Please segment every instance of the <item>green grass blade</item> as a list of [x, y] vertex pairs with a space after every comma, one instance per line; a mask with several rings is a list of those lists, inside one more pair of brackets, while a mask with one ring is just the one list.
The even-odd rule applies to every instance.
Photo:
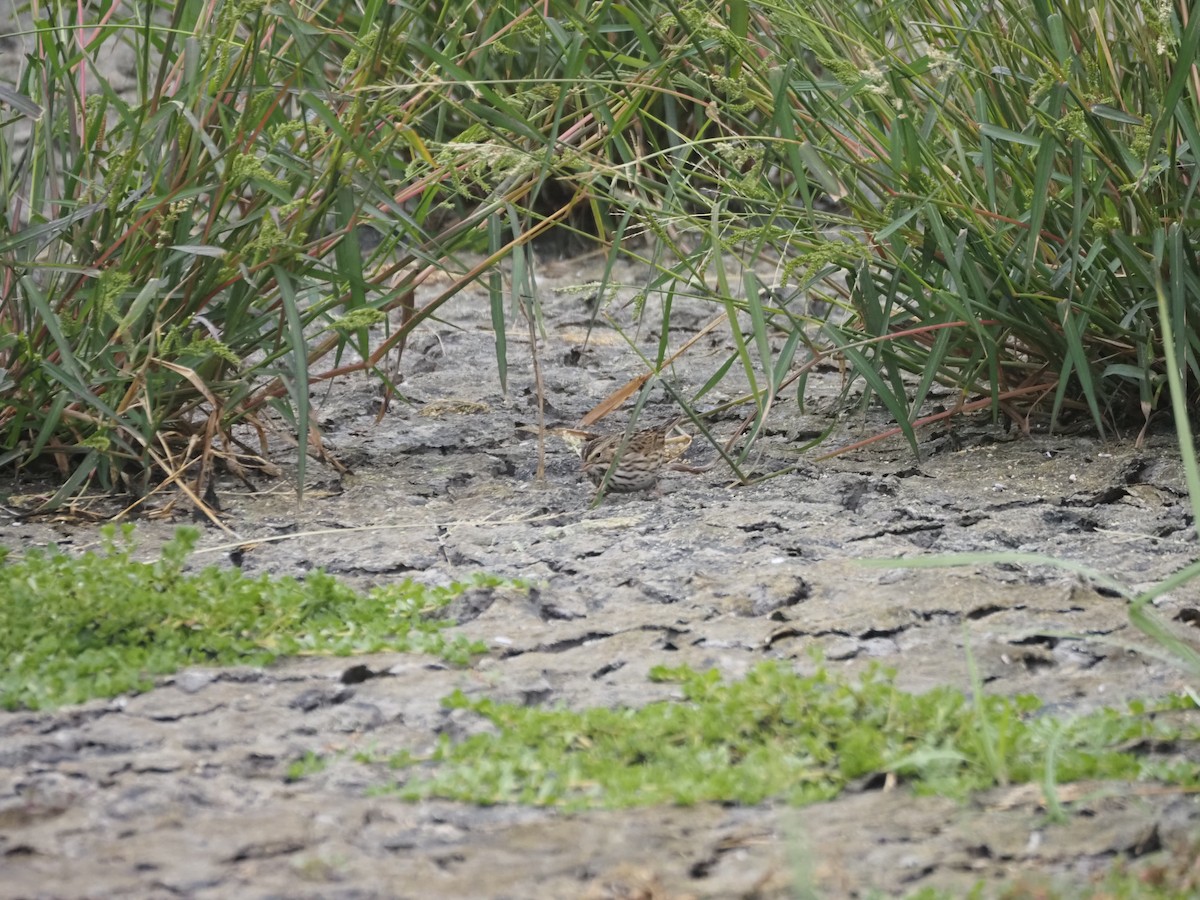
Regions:
[[[493, 330], [498, 379], [503, 393], [507, 395], [507, 346], [505, 316], [505, 306], [501, 272], [498, 268], [494, 268], [489, 272], [487, 281], [491, 322]], [[504, 243], [503, 217], [497, 212], [488, 218], [488, 231], [489, 253], [494, 254], [499, 252]]]
[[914, 453], [919, 456], [919, 442], [908, 415], [908, 407], [907, 398], [902, 394], [895, 394], [889, 384], [881, 375], [875, 363], [857, 348], [852, 346], [841, 337], [834, 328], [826, 331], [849, 361], [855, 374], [865, 380], [873, 392], [879, 397], [891, 414], [907, 440]]
[[272, 265], [272, 271], [281, 293], [282, 309], [286, 326], [285, 338], [288, 346], [288, 355], [291, 365], [285, 379], [291, 401], [291, 415], [294, 420], [297, 434], [296, 483], [297, 499], [302, 501], [310, 439], [310, 419], [309, 376], [307, 346], [298, 302], [291, 277], [280, 266]]

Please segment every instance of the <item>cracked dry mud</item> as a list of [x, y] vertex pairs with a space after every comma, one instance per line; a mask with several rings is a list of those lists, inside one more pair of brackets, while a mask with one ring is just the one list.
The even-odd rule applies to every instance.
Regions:
[[[405, 802], [371, 793], [396, 773], [353, 760], [353, 751], [426, 750], [443, 732], [458, 737], [481, 727], [472, 714], [439, 703], [452, 690], [526, 704], [637, 705], [673, 696], [676, 688], [646, 679], [654, 664], [716, 667], [733, 679], [767, 658], [812, 672], [817, 650], [834, 673], [853, 674], [876, 662], [897, 668], [900, 687], [919, 692], [946, 683], [968, 691], [967, 642], [992, 693], [1037, 693], [1058, 716], [1183, 689], [1179, 670], [1124, 645], [1141, 643], [1120, 600], [1052, 568], [1013, 565], [918, 571], [862, 567], [867, 558], [1017, 549], [1085, 563], [1134, 585], [1148, 586], [1195, 558], [1189, 508], [1171, 435], [1153, 435], [1140, 451], [1131, 438], [1014, 436], [978, 418], [925, 434], [920, 460], [898, 441], [820, 463], [800, 461], [793, 448], [841, 416], [829, 446], [846, 444], [887, 427], [884, 417], [833, 403], [842, 382], [833, 369], [814, 375], [808, 413], [780, 400], [755, 469], [799, 468], [750, 487], [732, 487], [727, 470], [665, 477], [663, 497], [613, 497], [594, 509], [576, 456], [549, 443], [543, 480], [537, 478], [536, 402], [528, 350], [512, 328], [509, 395], [497, 383], [485, 295], [476, 288], [415, 337], [404, 360], [406, 402], [398, 402], [376, 427], [377, 387], [363, 380], [313, 394], [328, 447], [355, 472], [345, 478], [314, 466], [302, 506], [285, 483], [263, 482], [253, 496], [234, 481], [220, 486], [225, 520], [243, 539], [287, 538], [258, 544], [240, 560], [246, 571], [300, 575], [318, 565], [363, 587], [408, 576], [436, 583], [482, 571], [530, 580], [532, 592], [474, 590], [452, 609], [463, 633], [486, 642], [491, 652], [462, 670], [416, 654], [288, 660], [266, 669], [187, 670], [142, 695], [49, 712], [0, 713], [0, 897], [512, 897], [790, 897], [803, 884], [825, 897], [900, 895], [927, 884], [952, 890], [1036, 873], [1080, 885], [1120, 857], [1160, 860], [1200, 830], [1200, 799], [1175, 788], [1115, 783], [1070, 786], [1067, 822], [1047, 825], [1037, 789], [998, 789], [962, 803], [874, 785], [815, 806], [655, 808], [568, 814], [548, 809]], [[595, 263], [567, 260], [540, 265], [547, 334], [541, 346], [548, 421], [569, 424], [639, 370], [624, 341], [602, 322], [584, 345], [589, 315], [579, 295], [555, 290], [593, 278]], [[55, 541], [76, 552], [99, 543], [91, 527], [4, 521], [2, 544], [17, 550]], [[686, 394], [705, 382], [730, 350], [717, 333], [668, 374]], [[1157, 605], [1194, 644], [1198, 587], [1188, 584]], [[712, 307], [675, 298], [676, 347], [713, 314]], [[289, 783], [288, 765], [310, 751], [330, 757], [327, 769]], [[147, 555], [169, 536], [174, 525], [144, 521], [137, 532]], [[659, 385], [646, 406], [646, 423], [666, 420], [676, 411]], [[621, 264], [622, 298], [646, 282], [645, 268]], [[731, 377], [703, 401], [712, 407], [743, 389]], [[228, 545], [229, 537], [209, 527], [200, 546]], [[701, 464], [714, 454], [698, 440], [687, 455]], [[657, 337], [647, 323], [637, 339], [647, 353]], [[719, 435], [736, 427], [732, 413], [713, 424]], [[612, 314], [629, 327], [631, 310], [615, 305]], [[231, 562], [220, 552], [196, 562]], [[645, 323], [660, 322], [652, 300]]]

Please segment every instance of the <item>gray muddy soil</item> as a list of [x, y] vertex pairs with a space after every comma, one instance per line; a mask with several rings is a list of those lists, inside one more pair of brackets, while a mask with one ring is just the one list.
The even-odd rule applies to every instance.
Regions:
[[[1085, 563], [1134, 585], [1148, 586], [1196, 558], [1188, 505], [1173, 437], [1153, 434], [1144, 450], [1120, 439], [1012, 434], [983, 420], [959, 420], [952, 431], [926, 432], [920, 460], [899, 441], [818, 463], [799, 459], [794, 448], [841, 416], [828, 446], [844, 445], [888, 427], [882, 415], [837, 405], [841, 376], [832, 369], [815, 374], [808, 413], [781, 401], [753, 468], [788, 473], [749, 487], [733, 487], [727, 470], [667, 475], [662, 496], [611, 497], [594, 510], [575, 455], [548, 442], [544, 479], [537, 479], [536, 402], [527, 344], [512, 338], [509, 393], [498, 388], [485, 294], [477, 288], [412, 340], [403, 364], [406, 394], [376, 427], [377, 385], [355, 380], [314, 396], [329, 450], [354, 471], [345, 477], [314, 463], [302, 506], [285, 483], [262, 481], [256, 493], [231, 480], [219, 486], [225, 523], [254, 546], [240, 558], [246, 571], [301, 575], [317, 565], [363, 586], [409, 576], [440, 583], [481, 570], [529, 580], [534, 591], [474, 591], [453, 610], [464, 633], [487, 642], [491, 652], [467, 669], [448, 668], [418, 654], [286, 661], [266, 670], [184, 671], [147, 694], [53, 712], [0, 714], [0, 897], [788, 897], [807, 884], [821, 897], [900, 895], [926, 885], [964, 892], [972, 883], [1038, 875], [1080, 885], [1119, 858], [1160, 863], [1200, 831], [1200, 800], [1183, 791], [1142, 784], [1075, 785], [1065, 790], [1069, 821], [1048, 825], [1036, 789], [999, 789], [965, 803], [913, 796], [906, 788], [866, 789], [805, 809], [711, 806], [563, 814], [554, 810], [403, 802], [369, 791], [393, 782], [396, 773], [352, 760], [353, 751], [426, 750], [440, 733], [469, 734], [479, 723], [439, 704], [452, 690], [530, 704], [642, 704], [674, 693], [646, 678], [654, 664], [716, 667], [732, 678], [768, 658], [811, 672], [817, 650], [835, 673], [856, 673], [872, 662], [896, 667], [900, 686], [916, 692], [947, 683], [968, 690], [967, 641], [991, 692], [1037, 694], [1060, 715], [1184, 690], [1182, 673], [1145, 652], [1121, 600], [1050, 567], [1007, 565], [921, 571], [862, 567], [859, 559], [1020, 549]], [[594, 278], [594, 261], [544, 261], [539, 270], [547, 333], [541, 347], [549, 424], [569, 424], [641, 369], [626, 343], [602, 320], [585, 345], [589, 314], [580, 294], [559, 290]], [[54, 542], [76, 551], [98, 543], [91, 527], [7, 519], [0, 540], [14, 550]], [[669, 373], [685, 394], [703, 385], [731, 349], [720, 329]], [[1158, 612], [1194, 644], [1198, 588], [1189, 584], [1158, 603]], [[715, 313], [713, 306], [676, 299], [671, 344], [677, 347]], [[293, 783], [287, 765], [308, 752], [330, 755], [329, 768]], [[660, 385], [647, 403], [644, 423], [665, 421], [676, 412]], [[137, 532], [148, 552], [168, 537], [175, 523], [144, 521]], [[647, 282], [644, 267], [618, 266], [622, 299]], [[709, 409], [742, 390], [732, 377], [703, 401]], [[228, 547], [231, 538], [210, 526], [201, 547]], [[697, 439], [687, 458], [704, 464], [715, 452]], [[731, 434], [740, 412], [714, 421], [716, 434]], [[658, 336], [644, 324], [638, 344], [649, 355]], [[608, 310], [628, 327], [633, 313], [618, 302]], [[645, 323], [661, 321], [652, 296]], [[294, 464], [281, 440], [276, 461]], [[200, 560], [231, 563], [225, 550]]]

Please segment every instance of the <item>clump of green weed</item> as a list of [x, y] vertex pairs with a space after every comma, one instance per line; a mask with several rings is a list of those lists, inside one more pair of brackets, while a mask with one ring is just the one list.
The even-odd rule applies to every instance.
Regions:
[[[319, 569], [301, 580], [263, 575], [253, 579], [237, 569], [206, 568], [196, 573], [183, 570], [199, 536], [195, 529], [181, 528], [154, 563], [132, 561], [132, 528], [118, 534], [112, 527], [104, 530], [104, 552], [72, 557], [57, 551], [31, 553], [11, 562], [0, 549], [0, 657], [6, 661], [0, 673], [0, 707], [38, 709], [151, 688], [156, 677], [189, 665], [266, 664], [283, 655], [412, 650], [436, 654], [460, 664], [483, 647], [446, 633], [447, 622], [431, 620], [427, 614], [449, 602], [469, 585], [433, 588], [407, 580], [360, 593]], [[497, 585], [500, 580], [479, 575], [472, 584]]]
[[291, 782], [301, 781], [311, 775], [324, 771], [329, 766], [329, 760], [325, 757], [312, 751], [308, 751], [301, 756], [296, 758], [287, 766], [286, 781]]
[[1140, 707], [1122, 712], [1107, 710], [1065, 721], [1041, 714], [1035, 697], [982, 697], [975, 701], [948, 687], [913, 696], [896, 688], [892, 674], [876, 669], [857, 682], [836, 678], [823, 671], [805, 678], [773, 663], [756, 666], [743, 680], [724, 683], [716, 672], [655, 669], [654, 678], [679, 682], [685, 700], [650, 704], [641, 708], [538, 709], [451, 694], [446, 705], [476, 711], [496, 728], [454, 744], [446, 737], [428, 760], [401, 753], [391, 763], [413, 772], [395, 789], [407, 799], [435, 796], [488, 804], [512, 802], [575, 808], [713, 802], [754, 804], [778, 796], [798, 805], [832, 798], [853, 782], [893, 773], [917, 792], [959, 796], [997, 783], [1040, 782], [1050, 785], [1082, 779], [1158, 779], [1179, 784], [1200, 784], [1195, 767], [1115, 749], [1152, 737], [1158, 742], [1179, 731]]

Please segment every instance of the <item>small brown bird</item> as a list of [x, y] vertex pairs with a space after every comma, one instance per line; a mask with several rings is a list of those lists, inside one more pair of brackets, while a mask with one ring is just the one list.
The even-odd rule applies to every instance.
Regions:
[[659, 471], [665, 466], [691, 471], [677, 462], [690, 446], [693, 437], [685, 433], [670, 434], [682, 420], [681, 416], [666, 425], [635, 432], [626, 439], [626, 432], [604, 435], [580, 429], [565, 427], [552, 428], [547, 432], [560, 438], [582, 458], [582, 472], [599, 488], [620, 449], [620, 461], [605, 490], [615, 492], [632, 492], [656, 488]]
[[638, 431], [626, 439], [625, 433], [596, 437], [584, 442], [581, 451], [583, 472], [594, 485], [601, 486], [608, 475], [607, 490], [614, 492], [633, 492], [654, 489], [657, 485], [659, 472], [664, 462], [664, 430], [660, 428]]

